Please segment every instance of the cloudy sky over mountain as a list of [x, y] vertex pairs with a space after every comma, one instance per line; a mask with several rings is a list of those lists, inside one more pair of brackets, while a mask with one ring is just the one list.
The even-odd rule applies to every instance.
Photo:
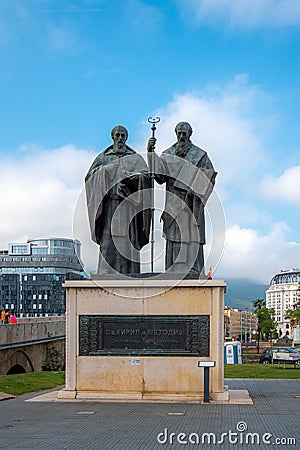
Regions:
[[[192, 142], [208, 151], [218, 173], [215, 194], [208, 206], [208, 225], [207, 266], [212, 265], [215, 277], [241, 277], [267, 283], [272, 275], [280, 270], [300, 266], [300, 138], [299, 119], [300, 89], [300, 3], [296, 0], [132, 0], [1, 0], [0, 5], [0, 146], [1, 188], [0, 248], [7, 248], [7, 244], [33, 238], [53, 236], [73, 236], [83, 240], [83, 256], [87, 270], [94, 270], [97, 248], [90, 242], [84, 205], [83, 182], [86, 171], [97, 153], [110, 145], [110, 129], [117, 124], [124, 124], [129, 130], [128, 144], [143, 154], [150, 131], [147, 117], [161, 116], [157, 131], [158, 153], [175, 141], [174, 127], [178, 121], [189, 121], [193, 128]], [[157, 229], [157, 253], [162, 249], [161, 231]], [[162, 207], [163, 192], [156, 194], [158, 210]], [[157, 260], [156, 268], [161, 269], [161, 262]], [[226, 219], [223, 228], [221, 215]]]

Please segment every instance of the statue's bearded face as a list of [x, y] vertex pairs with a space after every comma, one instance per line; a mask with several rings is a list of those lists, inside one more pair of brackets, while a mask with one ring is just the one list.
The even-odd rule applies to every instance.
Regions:
[[176, 134], [178, 141], [179, 144], [181, 145], [185, 145], [188, 141], [190, 136], [189, 135], [188, 131], [184, 128], [180, 128], [176, 130]]
[[121, 148], [125, 146], [125, 143], [127, 138], [127, 134], [126, 130], [122, 127], [118, 127], [114, 130], [113, 137], [114, 144], [117, 148]]

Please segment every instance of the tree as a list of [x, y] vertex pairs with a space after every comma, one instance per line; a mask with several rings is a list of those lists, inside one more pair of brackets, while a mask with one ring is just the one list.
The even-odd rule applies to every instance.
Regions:
[[264, 300], [262, 299], [256, 299], [258, 300], [253, 300], [252, 302], [255, 309], [255, 311], [254, 311], [257, 317], [257, 353], [259, 353], [259, 348], [261, 332], [261, 322], [259, 316], [259, 312], [264, 304]]
[[265, 301], [262, 299], [258, 299], [252, 302], [255, 309], [255, 313], [257, 317], [257, 352], [259, 353], [260, 338], [268, 340], [277, 337], [277, 323], [275, 320], [275, 310], [272, 308], [270, 309], [265, 306]]
[[277, 337], [277, 323], [275, 320], [275, 312], [274, 308], [270, 308], [270, 309], [264, 306], [260, 310], [258, 314], [259, 314], [261, 323], [261, 333], [264, 339], [267, 340], [271, 340], [276, 337]]

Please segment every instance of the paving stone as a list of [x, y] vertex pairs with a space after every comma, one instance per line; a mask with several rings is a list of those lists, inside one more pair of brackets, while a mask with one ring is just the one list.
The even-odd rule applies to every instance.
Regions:
[[[21, 396], [0, 404], [0, 448], [8, 450], [58, 450], [128, 450], [181, 449], [210, 448], [233, 449], [243, 448], [260, 450], [273, 448], [292, 449], [300, 448], [300, 397], [300, 380], [226, 380], [230, 390], [248, 390], [254, 404], [211, 404], [125, 403], [87, 401], [83, 402], [68, 401], [64, 402], [27, 402], [34, 396], [30, 394]], [[224, 437], [224, 442], [218, 444], [208, 443], [196, 445], [191, 443], [181, 444], [177, 439], [180, 433], [185, 433], [187, 439], [195, 437], [195, 432], [201, 439], [205, 433], [214, 433], [217, 441], [221, 439], [222, 433], [232, 434], [231, 439], [237, 434], [238, 439], [244, 441], [238, 444], [230, 443], [228, 435]], [[245, 443], [247, 433], [256, 433], [261, 442]], [[164, 435], [166, 429], [167, 442], [163, 444], [158, 442], [157, 437], [160, 432]], [[270, 434], [270, 444], [262, 442], [263, 435]], [[288, 438], [296, 438], [296, 445], [286, 443]], [[277, 438], [286, 439], [284, 444], [275, 443]], [[180, 415], [175, 413], [185, 413]]]

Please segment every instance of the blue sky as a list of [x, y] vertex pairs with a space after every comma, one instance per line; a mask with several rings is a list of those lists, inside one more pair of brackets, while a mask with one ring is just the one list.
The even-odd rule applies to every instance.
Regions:
[[[300, 266], [300, 163], [299, 90], [300, 68], [300, 2], [296, 0], [59, 0], [0, 0], [0, 136], [1, 192], [0, 247], [7, 248], [7, 242], [16, 242], [33, 237], [56, 236], [81, 236], [78, 223], [73, 217], [78, 197], [82, 193], [84, 176], [95, 155], [110, 144], [110, 129], [117, 124], [124, 124], [129, 130], [128, 144], [143, 153], [149, 133], [148, 116], [155, 115], [162, 117], [157, 132], [157, 148], [158, 154], [175, 141], [174, 128], [178, 120], [190, 121], [194, 131], [192, 139], [195, 144], [207, 150], [218, 172], [216, 193], [224, 211], [226, 223], [226, 242], [222, 258], [210, 255], [207, 248], [207, 265], [213, 264], [216, 277], [246, 277], [266, 283], [276, 271]], [[94, 269], [88, 251], [83, 249], [83, 255], [88, 268]]]

